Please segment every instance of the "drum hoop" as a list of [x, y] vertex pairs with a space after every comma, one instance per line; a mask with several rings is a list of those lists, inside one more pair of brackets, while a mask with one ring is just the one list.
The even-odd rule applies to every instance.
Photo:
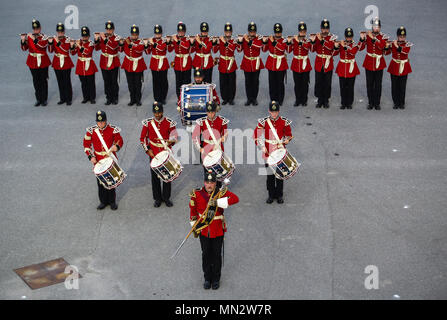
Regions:
[[[152, 169], [158, 168], [165, 164], [170, 158], [169, 153], [168, 151], [168, 157], [164, 160], [166, 161], [163, 161], [160, 165], [152, 167], [154, 166], [152, 166], [152, 162], [151, 160], [151, 165], [150, 165]], [[157, 155], [161, 153], [162, 152], [164, 151], [161, 151], [161, 152], [157, 154]], [[154, 158], [155, 160], [155, 157]]]
[[[115, 162], [115, 160], [114, 162], [112, 158], [112, 161], [108, 168], [105, 170], [97, 174], [97, 172], [96, 174], [94, 170], [95, 170], [96, 163], [92, 170], [94, 171], [92, 172], [96, 175], [101, 175], [105, 173], [106, 172], [108, 172]], [[107, 158], [104, 158], [99, 161], [98, 160], [97, 164], [102, 160]]]
[[[276, 165], [284, 160], [288, 153], [287, 149], [284, 148], [284, 149], [286, 152], [285, 151], [284, 155], [280, 160], [270, 166], [275, 165]], [[278, 148], [277, 150], [279, 150]], [[267, 160], [268, 162], [268, 159]]]

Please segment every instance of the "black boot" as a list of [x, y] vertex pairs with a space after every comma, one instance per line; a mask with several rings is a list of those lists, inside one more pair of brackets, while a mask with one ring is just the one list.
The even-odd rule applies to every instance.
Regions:
[[101, 202], [97, 208], [97, 210], [101, 210], [105, 208], [107, 205], [102, 203]]

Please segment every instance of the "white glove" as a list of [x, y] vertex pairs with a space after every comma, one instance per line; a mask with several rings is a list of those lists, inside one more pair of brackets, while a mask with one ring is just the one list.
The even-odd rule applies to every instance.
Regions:
[[194, 221], [191, 221], [189, 222], [191, 226], [192, 227], [193, 227], [196, 221], [192, 220]]
[[217, 206], [224, 209], [228, 208], [228, 197], [224, 197], [226, 198], [221, 198], [217, 199]]

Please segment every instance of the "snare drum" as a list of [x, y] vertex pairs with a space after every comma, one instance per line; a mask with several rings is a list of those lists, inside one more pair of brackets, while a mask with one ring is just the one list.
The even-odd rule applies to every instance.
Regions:
[[273, 170], [274, 174], [278, 179], [285, 180], [293, 176], [298, 170], [301, 165], [293, 156], [289, 154], [285, 148], [281, 148], [273, 151], [267, 159], [267, 163], [272, 170]]
[[216, 175], [218, 181], [222, 181], [232, 175], [233, 171], [234, 171], [235, 167], [233, 163], [230, 158], [225, 155], [221, 150], [216, 150], [209, 152], [206, 156], [203, 161], [203, 166], [208, 170], [212, 170]]
[[206, 116], [206, 104], [208, 101], [212, 101], [212, 96], [215, 85], [213, 84], [190, 84], [186, 85], [181, 85], [181, 103], [180, 112], [182, 124], [187, 126], [191, 125], [198, 119], [202, 117]]
[[150, 165], [152, 169], [156, 172], [159, 178], [165, 182], [170, 182], [176, 179], [181, 173], [183, 168], [178, 160], [176, 160], [171, 152], [164, 150], [157, 154], [151, 161]]
[[106, 189], [110, 190], [115, 188], [123, 182], [127, 175], [114, 160], [110, 157], [105, 157], [107, 158], [102, 159], [95, 164], [93, 171], [99, 181]]

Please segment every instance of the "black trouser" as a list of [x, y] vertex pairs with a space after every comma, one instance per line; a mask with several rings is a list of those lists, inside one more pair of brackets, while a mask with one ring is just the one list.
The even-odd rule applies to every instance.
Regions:
[[204, 77], [204, 78], [203, 82], [208, 83], [212, 83], [212, 77], [213, 71], [213, 67], [212, 67], [208, 69], [203, 69]]
[[143, 72], [130, 72], [126, 71], [126, 76], [128, 84], [128, 86], [130, 94], [130, 101], [135, 103], [137, 102], [141, 102], [142, 92]]
[[96, 98], [95, 75], [95, 74], [86, 76], [79, 75], [79, 76], [81, 83], [82, 91], [83, 95], [83, 99], [89, 101], [87, 100], [94, 101]]
[[166, 100], [167, 95], [168, 91], [168, 77], [167, 79], [168, 70], [160, 71], [156, 71], [152, 70], [153, 86], [153, 92], [154, 100], [157, 101], [161, 102]]
[[200, 240], [202, 251], [202, 267], [204, 274], [204, 279], [211, 282], [220, 281], [221, 276], [222, 258], [221, 254], [223, 241], [224, 236], [220, 236], [215, 238], [209, 238], [200, 234]]
[[354, 99], [354, 86], [356, 77], [347, 78], [341, 77], [339, 77], [340, 88], [341, 100], [341, 105], [345, 107], [348, 106], [352, 106]]
[[407, 75], [403, 76], [396, 76], [391, 74], [392, 96], [393, 101], [395, 106], [404, 106], [405, 104], [406, 85], [407, 81]]
[[383, 70], [373, 71], [372, 71], [365, 69], [366, 71], [367, 97], [368, 95], [368, 104], [374, 106], [378, 106], [380, 105], [382, 85]]
[[48, 97], [48, 67], [44, 68], [30, 69], [33, 79], [33, 83], [35, 91], [35, 96], [37, 101], [41, 103], [46, 102]]
[[180, 96], [180, 94], [181, 86], [185, 84], [190, 84], [191, 82], [191, 69], [184, 71], [175, 71], [176, 85], [176, 90], [177, 98], [181, 97]]
[[116, 67], [116, 68], [109, 70], [101, 69], [104, 82], [104, 87], [106, 98], [106, 100], [110, 102], [117, 101], [118, 101], [119, 91], [118, 76], [120, 71], [120, 67]]
[[[268, 174], [267, 177], [267, 188], [269, 196], [269, 198], [275, 199], [282, 198], [283, 196], [283, 180], [279, 179], [273, 174]], [[264, 164], [266, 168], [268, 167], [268, 164]]]
[[309, 81], [310, 71], [306, 72], [301, 72], [303, 73], [293, 72], [294, 83], [294, 87], [296, 102], [299, 104], [303, 104], [307, 103], [308, 97]]
[[220, 86], [220, 90], [221, 96], [223, 100], [228, 102], [234, 100], [236, 92], [236, 72], [233, 72], [229, 73], [219, 73]]
[[284, 98], [285, 90], [284, 79], [286, 74], [286, 70], [282, 71], [273, 71], [269, 70], [268, 73], [269, 84], [269, 88], [270, 100], [273, 101], [277, 101], [282, 105]]
[[259, 89], [259, 82], [260, 70], [253, 72], [248, 72], [244, 71], [245, 77], [245, 86], [247, 98], [248, 101], [252, 101], [256, 100], [258, 95]]
[[[152, 191], [154, 200], [159, 201], [166, 201], [170, 199], [171, 193], [171, 182], [165, 182], [160, 179], [155, 171], [151, 169]], [[161, 185], [163, 185], [163, 189], [162, 191]]]
[[324, 72], [324, 66], [323, 66], [321, 71], [320, 72], [316, 70], [315, 71], [315, 90], [314, 94], [318, 99], [318, 104], [327, 104], [329, 103], [329, 99], [331, 96], [332, 74], [332, 70], [327, 72]]
[[110, 204], [115, 203], [116, 199], [116, 194], [115, 189], [107, 190], [109, 189], [104, 188], [102, 184], [100, 183], [98, 179], [97, 180], [98, 188], [98, 192], [99, 198], [101, 203], [106, 205]]
[[54, 69], [57, 80], [59, 91], [60, 97], [60, 101], [65, 102], [71, 102], [72, 100], [72, 93], [71, 72], [71, 67], [70, 69], [60, 70]]

